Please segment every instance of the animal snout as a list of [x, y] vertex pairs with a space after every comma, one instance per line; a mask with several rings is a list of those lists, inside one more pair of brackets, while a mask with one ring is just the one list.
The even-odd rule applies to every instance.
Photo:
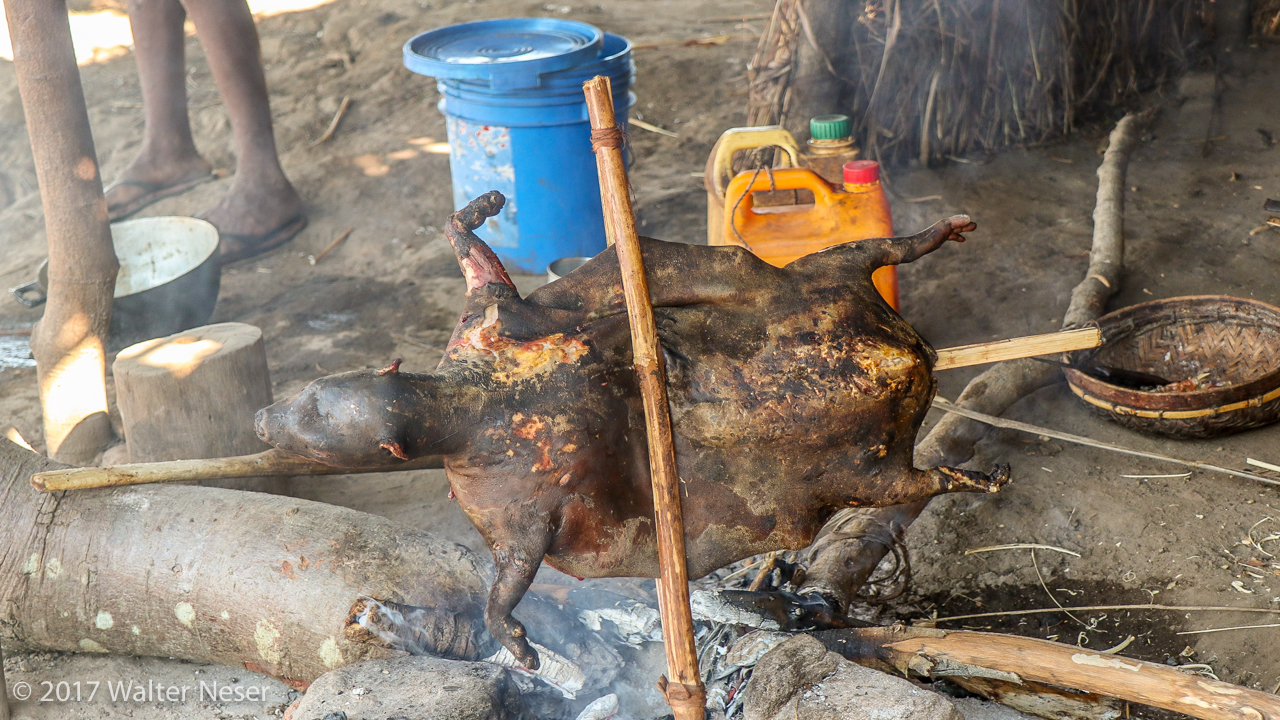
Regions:
[[254, 426], [256, 435], [265, 442], [270, 442], [269, 435], [267, 428], [267, 412], [268, 408], [264, 408], [257, 411], [255, 415]]

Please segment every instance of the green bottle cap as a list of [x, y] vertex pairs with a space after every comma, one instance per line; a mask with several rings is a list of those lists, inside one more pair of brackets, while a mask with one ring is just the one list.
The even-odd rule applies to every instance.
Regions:
[[816, 140], [839, 140], [852, 136], [852, 130], [850, 118], [846, 115], [834, 114], [813, 117], [810, 122], [810, 129], [811, 137]]

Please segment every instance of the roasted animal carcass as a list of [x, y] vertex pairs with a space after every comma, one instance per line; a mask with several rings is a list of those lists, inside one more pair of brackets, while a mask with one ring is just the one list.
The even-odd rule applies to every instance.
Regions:
[[[257, 415], [260, 437], [282, 449], [337, 466], [376, 466], [430, 454], [443, 454], [452, 492], [492, 549], [496, 570], [485, 619], [493, 635], [527, 666], [536, 667], [537, 657], [512, 614], [542, 561], [577, 577], [658, 576], [644, 415], [632, 365], [631, 342], [616, 254], [610, 248], [567, 276], [521, 298], [495, 254], [471, 231], [499, 211], [505, 199], [492, 191], [452, 216], [447, 231], [468, 284], [465, 309], [438, 368], [427, 374], [401, 372], [398, 360], [384, 369], [326, 376]], [[954, 216], [912, 237], [866, 240], [838, 246], [775, 269], [741, 248], [696, 246], [643, 239], [642, 250], [665, 359], [683, 505], [689, 572], [693, 578], [762, 551], [806, 547], [837, 508], [905, 503], [953, 491], [996, 492], [1008, 479], [1007, 465], [987, 474], [942, 467], [923, 470], [912, 467], [913, 442], [935, 392], [932, 348], [880, 298], [870, 279], [873, 269], [917, 259], [976, 227], [967, 216]]]

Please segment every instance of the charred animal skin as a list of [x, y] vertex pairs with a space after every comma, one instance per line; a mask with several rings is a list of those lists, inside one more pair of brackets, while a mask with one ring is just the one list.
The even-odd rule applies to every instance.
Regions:
[[[485, 612], [489, 629], [522, 663], [536, 668], [537, 657], [512, 613], [542, 561], [577, 577], [658, 576], [643, 412], [632, 366], [631, 345], [616, 254], [608, 249], [570, 275], [521, 298], [492, 250], [471, 232], [502, 207], [503, 196], [491, 191], [451, 217], [447, 232], [468, 282], [465, 310], [437, 369], [425, 374], [403, 372], [397, 367], [327, 376], [258, 414], [259, 435], [279, 448], [338, 466], [384, 465], [391, 459], [443, 454], [453, 493], [492, 549], [497, 572]], [[825, 520], [839, 507], [904, 504], [948, 491], [995, 492], [1009, 480], [1007, 465], [987, 474], [950, 468], [915, 469], [911, 464], [915, 438], [935, 392], [932, 349], [876, 292], [870, 278], [876, 267], [913, 261], [976, 227], [967, 216], [954, 216], [915, 236], [850, 242], [775, 269], [741, 248], [696, 246], [641, 240], [665, 360], [683, 499], [689, 571], [692, 578], [762, 551], [808, 546]]]

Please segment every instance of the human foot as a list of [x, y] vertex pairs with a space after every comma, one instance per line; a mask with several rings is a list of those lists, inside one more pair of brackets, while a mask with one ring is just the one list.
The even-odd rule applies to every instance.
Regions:
[[120, 175], [114, 183], [105, 190], [109, 216], [112, 221], [122, 219], [163, 198], [175, 195], [213, 178], [210, 164], [194, 153], [177, 157], [162, 157], [144, 150]]
[[292, 185], [282, 176], [276, 180], [264, 181], [238, 175], [232, 187], [217, 205], [200, 216], [218, 227], [221, 237], [220, 249], [221, 263], [226, 264], [267, 252], [289, 241], [306, 226], [307, 221], [302, 212], [303, 204]]

